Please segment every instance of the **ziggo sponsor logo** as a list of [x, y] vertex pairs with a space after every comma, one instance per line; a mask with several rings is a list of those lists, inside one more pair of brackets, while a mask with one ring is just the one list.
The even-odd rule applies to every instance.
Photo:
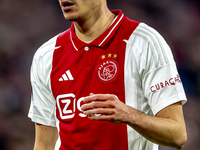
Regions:
[[85, 97], [82, 97], [77, 100], [76, 99], [74, 94], [70, 93], [71, 94], [66, 94], [58, 95], [56, 99], [57, 106], [59, 111], [60, 118], [63, 119], [69, 119], [74, 117], [75, 115], [75, 111], [78, 111], [79, 112], [79, 116], [82, 117], [86, 117], [86, 115], [84, 115], [81, 109], [81, 104], [84, 98]]
[[168, 79], [170, 80], [165, 80], [165, 82], [161, 82], [154, 85], [150, 87], [151, 92], [154, 92], [160, 90], [162, 88], [167, 87], [165, 86], [175, 85], [177, 83], [182, 83], [182, 82], [179, 75], [176, 75], [178, 76]]

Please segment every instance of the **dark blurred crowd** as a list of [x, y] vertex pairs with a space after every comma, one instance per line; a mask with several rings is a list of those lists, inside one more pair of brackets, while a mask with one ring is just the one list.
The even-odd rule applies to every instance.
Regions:
[[[30, 76], [30, 67], [34, 53], [40, 45], [55, 35], [65, 30], [71, 26], [71, 23], [65, 20], [60, 9], [58, 1], [54, 0], [34, 0], [30, 1], [24, 0], [1, 0], [0, 3], [0, 150], [29, 150], [33, 149], [34, 139], [34, 125], [27, 116], [29, 108], [31, 95]], [[108, 0], [109, 9], [122, 9], [125, 15], [132, 19], [146, 23], [156, 29], [164, 37], [171, 48], [188, 98], [188, 102], [183, 106], [185, 116], [188, 135], [188, 141], [183, 150], [200, 150], [200, 119], [198, 112], [200, 105], [200, 0], [122, 0]], [[161, 146], [160, 150], [171, 150], [173, 149]]]

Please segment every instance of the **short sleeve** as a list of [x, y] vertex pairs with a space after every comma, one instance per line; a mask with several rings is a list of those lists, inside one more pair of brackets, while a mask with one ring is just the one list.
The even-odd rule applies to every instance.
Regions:
[[[31, 103], [29, 111], [28, 116], [34, 122], [48, 126], [51, 126], [56, 127], [56, 123], [55, 112], [56, 102], [51, 91], [50, 82], [51, 61], [51, 57], [52, 57], [50, 52], [46, 53], [45, 56], [37, 54], [40, 52], [36, 52], [35, 56], [34, 56], [31, 68], [31, 78], [32, 94]], [[48, 59], [48, 62], [44, 61]]]
[[148, 100], [150, 106], [154, 114], [154, 115], [164, 108], [172, 104], [181, 101], [183, 105], [186, 101], [186, 97], [180, 77], [177, 70], [176, 64], [175, 62], [170, 48], [164, 39], [158, 32], [153, 29], [149, 27], [146, 27], [148, 31], [146, 31], [148, 35], [147, 49], [144, 53], [145, 69], [144, 73], [142, 77], [142, 82], [144, 94], [145, 96]]

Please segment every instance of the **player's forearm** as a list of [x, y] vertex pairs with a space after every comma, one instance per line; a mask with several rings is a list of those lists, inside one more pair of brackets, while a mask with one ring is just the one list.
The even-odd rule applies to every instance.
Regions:
[[153, 142], [161, 145], [168, 146], [176, 148], [180, 148], [183, 146], [187, 139], [187, 136], [185, 130], [185, 125], [184, 127], [181, 123], [171, 119], [165, 118], [156, 117], [147, 115], [137, 110], [132, 110], [134, 115], [138, 114], [137, 115], [136, 117], [133, 117], [133, 119], [129, 118], [129, 120], [128, 125], [135, 129], [138, 132], [142, 135], [149, 140]]
[[49, 146], [45, 145], [47, 146], [43, 145], [35, 144], [34, 149], [32, 150], [54, 150], [54, 144], [53, 146]]
[[[86, 97], [83, 101], [87, 104], [82, 105], [81, 109], [82, 109], [85, 115], [88, 115], [88, 118], [92, 120], [109, 121], [115, 123], [125, 123], [127, 124], [137, 131], [146, 138], [151, 141], [158, 144], [177, 148], [181, 148], [184, 144], [186, 142], [187, 138], [185, 127], [185, 123], [182, 110], [182, 106], [181, 102], [178, 102], [166, 107], [157, 113], [156, 117], [147, 115], [131, 107], [126, 105], [119, 100], [115, 95], [105, 94], [97, 94]], [[101, 115], [94, 115], [96, 114], [103, 114]]]
[[54, 150], [55, 145], [58, 137], [58, 133], [57, 128], [43, 125], [35, 123], [37, 124], [35, 124], [36, 130], [36, 135], [35, 139], [34, 150]]

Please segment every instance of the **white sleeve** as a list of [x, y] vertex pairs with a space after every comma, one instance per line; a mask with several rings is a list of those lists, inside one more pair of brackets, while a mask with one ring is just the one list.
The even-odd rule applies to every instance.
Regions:
[[31, 79], [32, 93], [31, 104], [29, 112], [28, 117], [30, 117], [32, 121], [44, 125], [56, 127], [56, 119], [55, 112], [56, 102], [51, 91], [50, 82], [51, 63], [52, 59], [52, 53], [50, 52], [46, 52], [44, 57], [44, 55], [42, 54], [38, 54], [45, 51], [43, 47], [42, 50], [40, 49], [36, 52], [35, 56], [34, 56], [31, 68]]
[[174, 59], [171, 50], [168, 45], [160, 34], [153, 29], [149, 27], [144, 25], [145, 34], [149, 36], [146, 37], [147, 43], [147, 48], [143, 55], [145, 67], [144, 72], [142, 76], [142, 81], [143, 91], [145, 96], [148, 100], [150, 106], [155, 116], [159, 111], [168, 106], [181, 100], [183, 105], [186, 101], [186, 98], [182, 83], [178, 73]]

